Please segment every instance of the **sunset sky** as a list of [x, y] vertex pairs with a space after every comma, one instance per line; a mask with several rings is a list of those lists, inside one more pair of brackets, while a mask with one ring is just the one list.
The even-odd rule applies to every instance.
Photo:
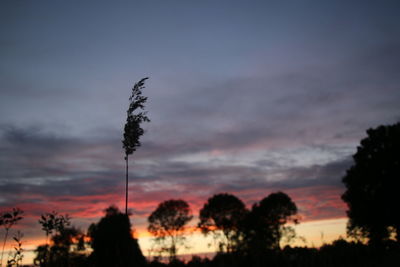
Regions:
[[[146, 217], [164, 200], [180, 198], [188, 201], [195, 216], [208, 198], [217, 193], [228, 192], [241, 198], [249, 207], [269, 194], [280, 190], [286, 192], [297, 204], [301, 218], [300, 232], [308, 241], [307, 245], [316, 245], [345, 234], [346, 206], [339, 198], [344, 191], [341, 179], [352, 162], [351, 156], [368, 128], [400, 121], [400, 3], [396, 1], [342, 1], [0, 1], [0, 212], [17, 206], [26, 212], [19, 227], [25, 234], [25, 244], [32, 247], [45, 239], [37, 221], [41, 213], [53, 211], [71, 214], [73, 224], [84, 230], [103, 215], [103, 210], [112, 204], [124, 209], [124, 154], [121, 141], [131, 87], [141, 78], [149, 76], [144, 93], [148, 98], [147, 109], [151, 122], [143, 126], [146, 132], [142, 139], [142, 147], [131, 157], [130, 172], [129, 206], [133, 213], [131, 220], [144, 250], [149, 248]], [[192, 239], [193, 251], [204, 251], [206, 247], [198, 236]]]

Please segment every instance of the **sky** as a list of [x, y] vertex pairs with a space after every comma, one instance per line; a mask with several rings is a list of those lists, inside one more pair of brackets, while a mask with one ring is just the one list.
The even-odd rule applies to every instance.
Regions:
[[[133, 213], [131, 220], [145, 253], [150, 246], [146, 219], [160, 202], [170, 199], [184, 199], [189, 203], [195, 216], [210, 196], [224, 192], [236, 195], [245, 202], [248, 208], [273, 192], [282, 191], [288, 194], [297, 205], [301, 219], [298, 230], [311, 247], [345, 234], [346, 205], [340, 198], [345, 189], [341, 180], [352, 163], [352, 157], [367, 129], [400, 121], [400, 4], [396, 1], [231, 1], [0, 1], [0, 211], [16, 207], [23, 209], [25, 217], [18, 226], [25, 234], [25, 245], [33, 247], [45, 239], [37, 221], [40, 215], [53, 210], [71, 215], [73, 224], [84, 230], [103, 215], [103, 210], [113, 203], [124, 210], [124, 153], [121, 142], [131, 88], [141, 78], [150, 77], [143, 92], [148, 98], [146, 107], [151, 122], [143, 126], [146, 132], [141, 139], [142, 145], [130, 160], [129, 206]], [[192, 252], [205, 251], [204, 243], [199, 235], [192, 240]]]

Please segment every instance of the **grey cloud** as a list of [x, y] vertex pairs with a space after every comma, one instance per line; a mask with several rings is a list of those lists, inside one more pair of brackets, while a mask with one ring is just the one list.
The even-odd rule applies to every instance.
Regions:
[[[269, 170], [265, 170], [263, 165], [250, 167], [237, 165], [235, 166], [221, 165], [214, 167], [196, 163], [171, 163], [167, 161], [159, 164], [154, 167], [154, 171], [149, 173], [147, 178], [139, 178], [135, 179], [137, 184], [146, 183], [156, 181], [167, 181], [179, 185], [188, 186], [192, 185], [197, 186], [204, 186], [213, 191], [218, 190], [232, 192], [244, 190], [264, 188], [273, 188], [283, 190], [313, 186], [325, 186], [342, 187], [341, 181], [346, 169], [351, 165], [351, 161], [348, 157], [324, 164], [301, 167], [297, 167], [287, 166], [283, 167], [277, 163], [273, 164], [280, 168]], [[279, 176], [279, 180], [273, 179], [269, 179], [274, 176]]]
[[[44, 134], [38, 131], [7, 128], [2, 135], [2, 149], [7, 149], [0, 158], [0, 162], [3, 172], [0, 178], [0, 191], [9, 198], [9, 202], [18, 201], [17, 195], [32, 195], [34, 199], [41, 195], [49, 197], [62, 196], [88, 196], [121, 190], [123, 181], [123, 162], [115, 157], [117, 150], [108, 154], [111, 144], [103, 144], [104, 140], [79, 140], [74, 138], [60, 137]], [[132, 162], [131, 182], [144, 194], [145, 185], [160, 182], [165, 182], [193, 189], [202, 188], [201, 194], [208, 192], [227, 191], [256, 190], [262, 188], [273, 188], [288, 189], [320, 185], [340, 186], [340, 179], [343, 172], [349, 164], [347, 159], [329, 163], [325, 165], [316, 165], [300, 167], [290, 166], [290, 162], [281, 162], [284, 156], [268, 158], [264, 162], [256, 159], [253, 166], [248, 166], [239, 164], [227, 165], [227, 161], [215, 162], [187, 162], [172, 160], [167, 155], [175, 149], [163, 147], [159, 148], [154, 144], [152, 153], [157, 154], [157, 149], [164, 151], [162, 156], [153, 158], [145, 153]], [[178, 150], [174, 155], [189, 153], [190, 150]], [[92, 146], [100, 148], [86, 155], [85, 151], [91, 151]], [[23, 157], [16, 151], [24, 149]], [[96, 157], [96, 153], [104, 154], [104, 157]], [[270, 178], [278, 175], [280, 180]], [[64, 162], [77, 161], [70, 165]], [[90, 161], [85, 161], [92, 156], [95, 157]], [[144, 146], [142, 150], [148, 149]]]
[[278, 75], [267, 74], [250, 77], [239, 77], [223, 81], [203, 82], [197, 86], [170, 97], [164, 96], [163, 103], [172, 103], [170, 106], [162, 105], [163, 113], [157, 122], [162, 132], [154, 134], [151, 141], [160, 140], [170, 144], [177, 143], [175, 149], [180, 150], [197, 151], [211, 147], [219, 149], [233, 149], [263, 142], [279, 145], [286, 142], [300, 144], [311, 143], [318, 145], [334, 142], [354, 143], [358, 141], [366, 129], [381, 124], [392, 123], [398, 118], [400, 95], [398, 85], [400, 80], [397, 74], [400, 69], [400, 52], [395, 42], [362, 49], [351, 57], [324, 65], [308, 66], [285, 71]]
[[[3, 196], [9, 201], [17, 201], [21, 195], [45, 196], [50, 197], [62, 195], [72, 195], [79, 196], [99, 194], [111, 191], [123, 183], [116, 178], [123, 177], [122, 159], [120, 163], [110, 160], [113, 156], [107, 148], [101, 141], [85, 140], [74, 138], [62, 137], [44, 133], [38, 129], [19, 129], [7, 126], [2, 127], [0, 163], [1, 174], [0, 181], [0, 190]], [[95, 153], [104, 154], [103, 158]]]

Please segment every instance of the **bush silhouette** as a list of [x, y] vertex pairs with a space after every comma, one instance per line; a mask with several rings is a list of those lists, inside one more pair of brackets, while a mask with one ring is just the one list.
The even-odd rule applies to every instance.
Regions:
[[91, 239], [91, 244], [93, 251], [90, 258], [94, 266], [99, 267], [117, 267], [140, 266], [144, 266], [145, 262], [145, 259], [140, 249], [137, 241], [132, 234], [129, 216], [119, 211], [114, 205], [105, 210], [105, 216], [96, 224], [92, 224], [89, 228], [88, 233]]

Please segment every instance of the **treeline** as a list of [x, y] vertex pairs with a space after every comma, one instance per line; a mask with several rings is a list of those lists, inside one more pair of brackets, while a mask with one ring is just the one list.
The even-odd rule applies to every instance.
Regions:
[[[185, 262], [178, 259], [177, 254], [179, 247], [184, 245], [185, 240], [186, 226], [193, 217], [189, 204], [182, 200], [168, 200], [160, 203], [148, 218], [148, 229], [154, 236], [158, 249], [156, 254], [167, 257], [153, 257], [152, 262], [145, 258], [133, 234], [129, 216], [114, 206], [108, 207], [100, 221], [89, 226], [86, 234], [71, 225], [71, 217], [54, 212], [43, 214], [39, 221], [46, 238], [45, 243], [37, 248], [34, 264], [41, 267], [134, 267], [166, 267], [183, 266], [194, 267], [245, 266], [249, 267], [274, 266], [393, 266], [400, 261], [400, 243], [389, 239], [378, 246], [364, 244], [360, 242], [350, 242], [340, 239], [319, 249], [284, 246], [283, 250], [279, 245], [282, 238], [293, 239], [297, 235], [287, 222], [297, 223], [297, 207], [287, 194], [279, 192], [269, 195], [248, 209], [240, 199], [231, 194], [223, 193], [210, 197], [199, 212], [199, 221], [197, 227], [206, 235], [212, 235], [218, 248], [215, 256], [211, 259], [193, 256], [191, 260]], [[22, 218], [22, 210], [15, 209], [2, 214], [0, 221], [7, 231]], [[21, 266], [22, 252], [20, 241], [20, 247], [16, 246], [14, 257], [9, 257], [7, 267]]]
[[[214, 242], [217, 246], [216, 250], [220, 252], [232, 253], [239, 251], [255, 251], [262, 252], [267, 249], [279, 249], [281, 239], [285, 238], [289, 241], [296, 237], [294, 229], [286, 224], [289, 222], [298, 223], [297, 212], [297, 207], [287, 194], [280, 192], [271, 194], [252, 206], [251, 209], [247, 209], [244, 203], [237, 197], [231, 194], [223, 193], [215, 195], [208, 199], [202, 208], [199, 213], [199, 221], [197, 227], [205, 235], [212, 235]], [[175, 258], [180, 246], [184, 246], [185, 240], [186, 226], [193, 217], [188, 203], [183, 200], [170, 200], [160, 203], [156, 210], [149, 216], [148, 221], [149, 222], [148, 231], [156, 237], [155, 240], [158, 249], [159, 255], [168, 254], [171, 261]]]
[[[37, 246], [34, 265], [44, 267], [97, 266], [144, 266], [148, 264], [140, 249], [137, 241], [133, 236], [129, 215], [121, 212], [117, 207], [111, 206], [105, 210], [105, 216], [100, 221], [89, 226], [86, 234], [79, 229], [71, 225], [71, 219], [67, 214], [63, 215], [53, 211], [42, 215], [38, 221], [45, 235], [45, 244]], [[233, 254], [239, 252], [249, 254], [251, 251], [261, 253], [270, 249], [278, 250], [281, 237], [294, 238], [295, 234], [293, 228], [284, 225], [289, 221], [297, 223], [297, 207], [286, 193], [278, 192], [270, 195], [253, 205], [251, 209], [247, 209], [244, 203], [234, 195], [225, 193], [214, 195], [205, 203], [199, 214], [198, 228], [205, 235], [212, 235], [219, 253]], [[187, 233], [187, 225], [193, 217], [191, 209], [186, 201], [172, 199], [160, 203], [148, 218], [148, 231], [155, 237], [154, 241], [157, 248], [154, 256], [164, 257], [168, 255], [169, 261], [172, 264], [178, 261], [176, 256], [179, 248], [185, 244], [185, 237]], [[13, 224], [22, 218], [20, 210], [15, 208]], [[23, 255], [19, 261], [9, 262], [7, 266], [20, 266]], [[8, 217], [8, 213], [2, 217]]]
[[390, 267], [397, 266], [400, 261], [400, 248], [399, 244], [393, 241], [386, 242], [385, 246], [379, 248], [357, 242], [349, 242], [343, 239], [339, 239], [330, 244], [325, 245], [320, 248], [294, 247], [294, 248], [287, 246], [279, 250], [267, 250], [261, 254], [244, 254], [239, 252], [233, 253], [218, 253], [211, 259], [193, 256], [191, 260], [187, 262], [176, 260], [168, 263], [164, 263], [157, 261], [150, 262], [148, 266], [155, 267], [251, 267], [362, 267]]

